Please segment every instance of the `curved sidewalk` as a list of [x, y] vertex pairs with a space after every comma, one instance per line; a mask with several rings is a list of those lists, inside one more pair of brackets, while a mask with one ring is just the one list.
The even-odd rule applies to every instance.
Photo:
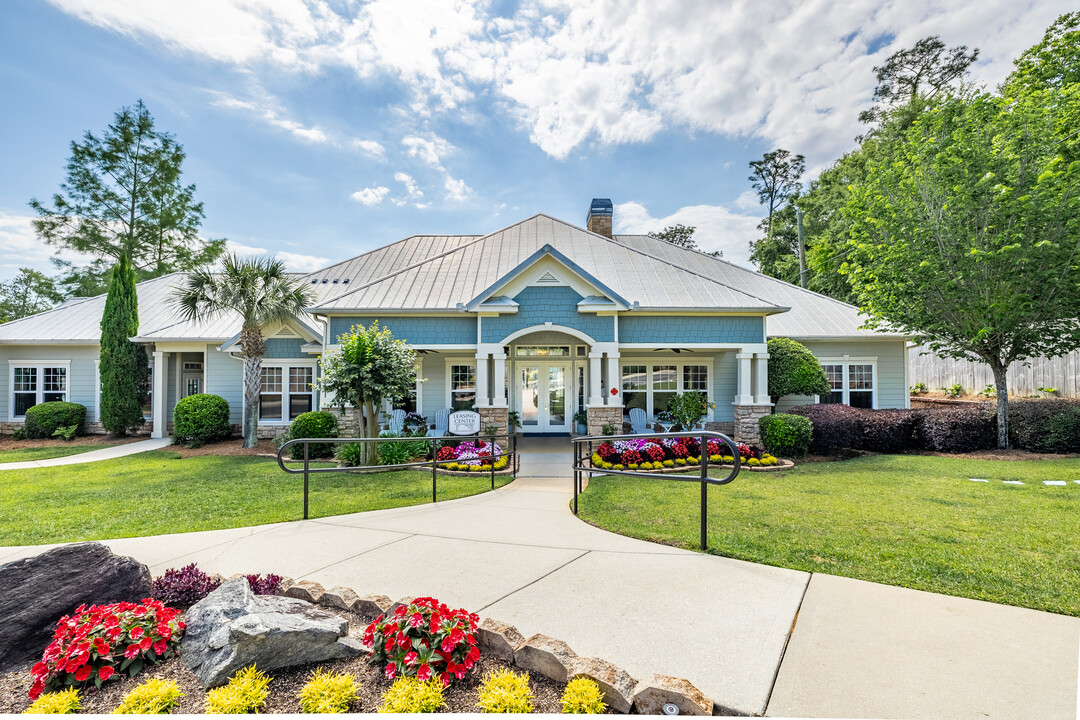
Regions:
[[65, 456], [34, 461], [27, 461], [0, 463], [0, 471], [52, 467], [86, 463], [118, 458], [149, 451], [162, 449], [172, 444], [171, 438], [153, 438]]
[[[607, 658], [639, 678], [653, 672], [686, 677], [730, 713], [792, 716], [957, 718], [1075, 718], [1080, 619], [823, 575], [814, 575], [680, 550], [614, 535], [581, 522], [569, 512], [569, 452], [523, 452], [520, 479], [500, 490], [464, 499], [428, 505], [249, 528], [107, 541], [116, 552], [131, 555], [148, 564], [154, 574], [194, 561], [210, 573], [271, 572], [393, 597], [429, 595], [517, 626], [526, 636], [539, 632], [564, 640], [580, 655]], [[42, 548], [0, 549], [0, 562], [39, 552]]]

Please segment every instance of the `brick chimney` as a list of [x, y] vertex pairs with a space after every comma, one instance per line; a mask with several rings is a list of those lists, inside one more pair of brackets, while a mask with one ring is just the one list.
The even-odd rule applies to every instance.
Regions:
[[607, 198], [594, 198], [591, 202], [589, 212], [587, 219], [587, 229], [592, 232], [611, 238], [613, 237], [612, 227], [613, 215], [613, 208], [612, 201]]

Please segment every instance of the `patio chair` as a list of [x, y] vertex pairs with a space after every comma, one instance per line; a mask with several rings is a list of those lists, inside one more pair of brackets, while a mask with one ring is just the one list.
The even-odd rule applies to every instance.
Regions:
[[442, 437], [447, 435], [448, 427], [448, 419], [451, 409], [441, 409], [435, 412], [435, 427], [428, 430], [426, 436], [431, 437]]
[[629, 416], [633, 434], [643, 434], [648, 432], [647, 414], [642, 408], [631, 408], [629, 411]]
[[406, 412], [401, 409], [394, 409], [389, 412], [387, 420], [387, 429], [392, 433], [396, 435], [401, 435], [403, 431]]

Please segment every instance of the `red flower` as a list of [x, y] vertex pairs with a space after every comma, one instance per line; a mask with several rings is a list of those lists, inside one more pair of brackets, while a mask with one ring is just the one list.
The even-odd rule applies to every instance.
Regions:
[[124, 653], [125, 658], [130, 659], [136, 657], [140, 654], [141, 650], [139, 644], [130, 644], [126, 649]]
[[450, 682], [450, 678], [451, 676], [449, 672], [444, 672], [440, 675], [440, 679], [444, 687], [448, 686]]
[[143, 636], [144, 632], [143, 628], [139, 626], [134, 626], [129, 632], [130, 637], [133, 639], [138, 639]]
[[152, 639], [149, 637], [144, 637], [139, 643], [140, 650], [145, 650], [150, 648], [152, 644]]
[[104, 666], [99, 669], [98, 674], [99, 679], [103, 681], [108, 680], [115, 672], [112, 666]]
[[166, 640], [162, 639], [154, 642], [153, 647], [154, 652], [159, 655], [163, 655], [167, 651], [168, 644]]
[[32, 676], [37, 676], [46, 674], [48, 670], [48, 665], [44, 662], [38, 662], [32, 667], [31, 672]]
[[76, 681], [80, 682], [84, 682], [91, 676], [92, 669], [89, 665], [85, 665], [77, 671], [74, 675]]
[[391, 639], [387, 639], [384, 645], [384, 650], [389, 653], [394, 649], [396, 643], [394, 638], [389, 638]]
[[392, 662], [388, 663], [385, 669], [385, 674], [386, 678], [391, 680], [395, 679], [396, 675], [396, 664]]
[[110, 652], [111, 648], [105, 640], [101, 638], [95, 638], [94, 643], [94, 648], [99, 655], [106, 655]]
[[33, 683], [29, 692], [28, 695], [31, 700], [36, 700], [40, 695], [44, 689], [44, 681], [39, 679]]
[[417, 678], [422, 681], [426, 681], [431, 679], [432, 675], [432, 671], [429, 665], [425, 663], [420, 666], [417, 672]]
[[415, 663], [418, 657], [417, 653], [415, 651], [411, 651], [406, 654], [403, 660], [405, 665], [411, 665]]
[[423, 616], [419, 613], [415, 613], [410, 616], [409, 623], [412, 628], [420, 628], [423, 624]]
[[107, 629], [106, 632], [106, 637], [110, 640], [114, 640], [122, 634], [121, 628], [113, 626]]

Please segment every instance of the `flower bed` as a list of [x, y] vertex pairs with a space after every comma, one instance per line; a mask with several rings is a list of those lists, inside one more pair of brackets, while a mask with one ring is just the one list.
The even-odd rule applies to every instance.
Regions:
[[498, 443], [492, 443], [478, 439], [474, 441], [465, 440], [453, 445], [442, 445], [436, 452], [436, 458], [439, 469], [461, 473], [490, 473], [492, 464], [496, 472], [504, 471], [508, 468], [509, 460]]
[[[607, 470], [684, 471], [689, 468], [700, 466], [702, 457], [699, 439], [690, 437], [622, 440], [601, 443], [591, 457], [592, 467]], [[780, 460], [756, 447], [743, 444], [737, 444], [744, 468], [763, 469], [777, 467], [791, 467], [790, 462]], [[706, 450], [708, 463], [720, 466], [733, 465], [734, 457], [725, 453], [727, 446], [716, 440], [708, 440]]]

